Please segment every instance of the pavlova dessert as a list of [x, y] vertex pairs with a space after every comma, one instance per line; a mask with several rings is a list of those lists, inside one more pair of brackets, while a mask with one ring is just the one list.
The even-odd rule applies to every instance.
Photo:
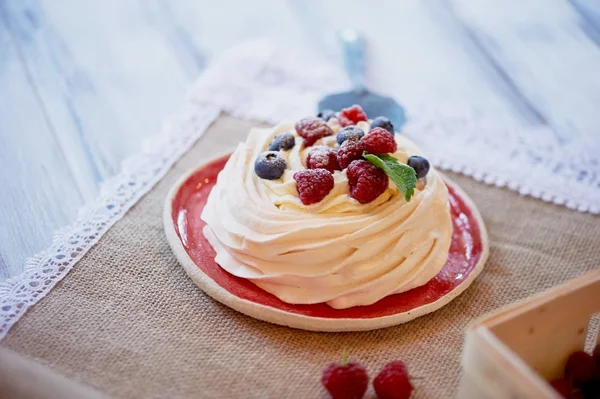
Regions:
[[340, 112], [325, 111], [314, 117], [265, 129], [252, 129], [246, 141], [239, 144], [220, 173], [201, 216], [206, 223], [203, 233], [216, 252], [215, 262], [232, 275], [249, 280], [286, 303], [297, 304], [325, 303], [336, 309], [370, 305], [387, 296], [407, 291], [425, 284], [440, 272], [447, 260], [452, 236], [452, 226], [447, 187], [412, 141], [395, 132], [388, 118], [379, 117], [369, 120], [361, 108], [355, 105]]

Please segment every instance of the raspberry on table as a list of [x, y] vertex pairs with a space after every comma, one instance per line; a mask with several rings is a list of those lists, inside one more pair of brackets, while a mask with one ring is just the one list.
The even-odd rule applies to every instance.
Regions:
[[[581, 388], [581, 393], [583, 396], [583, 398], [600, 398], [600, 371], [598, 371], [595, 376], [595, 377], [588, 381], [587, 382], [578, 384]], [[571, 396], [570, 398], [575, 398], [575, 396]]]
[[342, 109], [338, 118], [340, 126], [344, 127], [352, 125], [356, 125], [359, 121], [367, 121], [367, 116], [366, 114], [360, 105], [354, 105], [350, 107]]
[[401, 361], [393, 361], [384, 366], [384, 367], [373, 381], [373, 386], [379, 399], [408, 399], [414, 389], [410, 381], [408, 373], [405, 364]]
[[327, 169], [306, 169], [295, 173], [293, 177], [296, 182], [297, 189], [301, 202], [306, 205], [317, 203], [327, 196], [334, 186], [334, 182], [333, 175]]
[[550, 384], [562, 397], [567, 398], [569, 397], [572, 391], [573, 387], [572, 381], [563, 378], [559, 378], [554, 380], [550, 382]]
[[366, 149], [362, 140], [346, 139], [348, 140], [344, 141], [338, 150], [337, 155], [337, 159], [339, 166], [342, 170], [346, 168], [352, 161], [356, 160], [361, 159], [363, 154]]
[[333, 130], [329, 127], [325, 121], [319, 118], [314, 118], [311, 117], [302, 119], [296, 123], [295, 128], [299, 136], [303, 138], [306, 146], [311, 146], [318, 140], [324, 137], [329, 136], [334, 134]]
[[570, 355], [565, 366], [565, 370], [564, 374], [566, 379], [570, 379], [576, 382], [585, 382], [593, 378], [596, 370], [596, 363], [593, 357], [584, 351], [576, 351]]
[[336, 136], [336, 140], [339, 145], [343, 144], [346, 140], [351, 139], [358, 140], [364, 136], [364, 133], [362, 129], [356, 126], [352, 125], [353, 126], [348, 126], [340, 130]]
[[367, 152], [374, 154], [392, 153], [396, 152], [397, 148], [397, 144], [393, 136], [386, 130], [379, 127], [377, 127], [370, 130], [368, 134], [361, 139], [363, 142]]
[[354, 362], [347, 363], [345, 352], [341, 364], [331, 363], [324, 371], [321, 379], [322, 383], [330, 394], [333, 399], [362, 399], [368, 387], [369, 378], [366, 370], [361, 364]]
[[386, 190], [389, 184], [389, 179], [383, 170], [365, 160], [356, 160], [351, 162], [347, 169], [347, 174], [350, 191], [350, 196], [361, 203], [365, 204], [373, 201]]
[[306, 159], [307, 168], [312, 169], [316, 169], [320, 168], [328, 170], [332, 173], [336, 170], [340, 170], [339, 165], [337, 159], [337, 151], [330, 147], [326, 146], [314, 146], [309, 152]]

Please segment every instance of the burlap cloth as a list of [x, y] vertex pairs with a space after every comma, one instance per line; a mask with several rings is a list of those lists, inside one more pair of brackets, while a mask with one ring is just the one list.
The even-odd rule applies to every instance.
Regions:
[[[484, 271], [467, 291], [441, 310], [403, 325], [376, 331], [357, 333], [315, 333], [276, 326], [244, 316], [210, 299], [192, 283], [174, 257], [164, 235], [161, 216], [166, 193], [179, 176], [202, 161], [228, 149], [243, 138], [253, 123], [223, 115], [154, 189], [145, 196], [101, 239], [48, 296], [30, 310], [13, 328], [0, 344], [49, 365], [66, 376], [89, 385], [110, 396], [144, 398], [303, 398], [328, 397], [320, 382], [321, 372], [327, 364], [338, 359], [343, 347], [348, 347], [352, 357], [366, 366], [372, 379], [386, 362], [400, 358], [407, 363], [411, 374], [421, 377], [414, 398], [447, 398], [455, 396], [460, 374], [460, 362], [464, 331], [470, 321], [488, 311], [534, 294], [600, 266], [600, 218], [521, 196], [514, 192], [485, 185], [464, 176], [449, 174], [473, 199], [480, 209], [489, 231], [491, 247], [490, 256]], [[371, 386], [366, 397], [375, 397]]]

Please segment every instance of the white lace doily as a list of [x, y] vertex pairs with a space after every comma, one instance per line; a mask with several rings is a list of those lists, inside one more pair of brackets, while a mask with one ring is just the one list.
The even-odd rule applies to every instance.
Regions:
[[[103, 185], [100, 198], [83, 208], [74, 224], [56, 233], [49, 249], [29, 259], [23, 273], [0, 284], [0, 340], [14, 324], [34, 304], [49, 292], [116, 221], [163, 177], [176, 160], [200, 137], [222, 111], [241, 117], [273, 122], [314, 114], [317, 101], [325, 94], [342, 90], [347, 83], [338, 69], [328, 66], [301, 63], [288, 54], [277, 52], [268, 42], [258, 41], [236, 47], [207, 69], [191, 89], [183, 110], [169, 119], [162, 131], [145, 142], [141, 153], [131, 157], [124, 163], [121, 173]], [[489, 184], [501, 186], [582, 212], [600, 213], [600, 143], [585, 138], [561, 145], [551, 130], [545, 127], [525, 128], [514, 123], [511, 118], [497, 110], [483, 112], [472, 107], [433, 103], [421, 104], [408, 104], [408, 123], [402, 131], [420, 145], [431, 161], [440, 168], [462, 173]]]

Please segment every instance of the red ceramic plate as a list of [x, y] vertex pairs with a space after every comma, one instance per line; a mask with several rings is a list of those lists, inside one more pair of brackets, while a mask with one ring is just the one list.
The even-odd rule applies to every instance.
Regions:
[[447, 180], [453, 223], [453, 235], [448, 260], [441, 272], [425, 285], [404, 293], [389, 296], [371, 305], [339, 310], [334, 309], [325, 304], [297, 305], [285, 303], [247, 280], [229, 274], [214, 261], [215, 252], [202, 233], [204, 223], [200, 218], [203, 207], [220, 171], [224, 166], [229, 156], [227, 155], [204, 164], [182, 178], [173, 188], [166, 201], [164, 217], [165, 231], [171, 247], [188, 274], [198, 286], [213, 298], [243, 313], [262, 320], [297, 328], [320, 331], [345, 331], [368, 330], [402, 323], [438, 309], [463, 292], [480, 272], [488, 254], [487, 235], [479, 213], [465, 193], [453, 183]]

